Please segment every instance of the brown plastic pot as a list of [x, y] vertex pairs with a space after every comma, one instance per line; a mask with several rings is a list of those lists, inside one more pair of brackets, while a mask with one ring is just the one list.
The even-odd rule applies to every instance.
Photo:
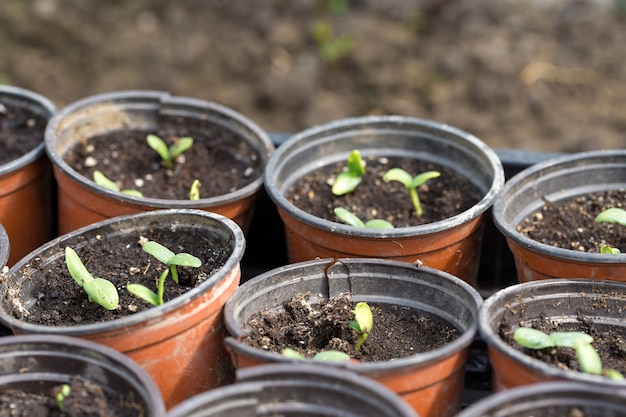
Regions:
[[309, 293], [329, 298], [344, 293], [350, 293], [354, 302], [364, 301], [427, 312], [443, 319], [456, 326], [460, 334], [459, 338], [435, 350], [391, 361], [362, 363], [314, 363], [318, 366], [340, 366], [381, 383], [399, 395], [422, 417], [453, 416], [460, 408], [465, 375], [464, 368], [477, 327], [477, 315], [482, 299], [476, 290], [464, 281], [447, 273], [427, 267], [420, 267], [404, 262], [389, 260], [365, 258], [344, 258], [334, 263], [330, 258], [293, 264], [270, 271], [242, 284], [224, 306], [224, 319], [229, 335], [225, 341], [235, 367], [239, 369], [257, 365], [292, 361], [278, 354], [251, 347], [240, 341], [246, 333], [246, 325], [251, 317], [261, 311], [279, 309], [296, 294]]
[[[0, 222], [4, 227], [10, 238], [12, 250], [7, 265], [12, 265], [31, 251], [49, 240], [54, 236], [56, 223], [53, 216], [54, 202], [53, 184], [50, 163], [44, 149], [44, 138], [41, 136], [41, 143], [29, 152], [15, 160], [0, 166]], [[11, 106], [26, 109], [39, 115], [45, 120], [51, 119], [56, 110], [54, 104], [46, 98], [31, 91], [10, 86], [0, 86], [0, 102], [6, 106]]]
[[[63, 160], [65, 153], [79, 141], [115, 130], [147, 130], [156, 128], [160, 115], [175, 116], [185, 119], [204, 120], [231, 131], [242, 141], [246, 142], [257, 151], [263, 169], [274, 147], [267, 134], [249, 119], [233, 110], [215, 103], [184, 97], [176, 97], [161, 91], [135, 91], [131, 90], [96, 95], [79, 100], [62, 109], [49, 123], [45, 137], [46, 150], [52, 162], [54, 175], [58, 184], [58, 211], [59, 233], [65, 233], [107, 218], [150, 210], [170, 208], [186, 209], [195, 208], [211, 211], [233, 219], [246, 232], [251, 220], [258, 192], [262, 187], [262, 168], [257, 178], [245, 187], [223, 195], [192, 201], [137, 197], [111, 191], [98, 186], [90, 179], [79, 174]], [[210, 179], [198, 178], [203, 182], [209, 183]]]
[[531, 239], [517, 231], [517, 227], [526, 217], [539, 210], [545, 203], [544, 198], [554, 203], [588, 193], [619, 189], [624, 187], [626, 175], [626, 150], [605, 150], [579, 153], [553, 158], [525, 169], [506, 182], [502, 192], [495, 200], [493, 208], [493, 219], [496, 226], [505, 237], [514, 258], [519, 282], [553, 278], [590, 278], [626, 281], [626, 254], [610, 255], [582, 252], [554, 247]]
[[71, 337], [47, 335], [23, 335], [19, 336], [0, 338], [0, 390], [17, 389], [27, 392], [49, 395], [52, 387], [71, 382], [70, 378], [79, 375], [85, 379], [102, 387], [106, 392], [117, 393], [135, 402], [142, 416], [151, 417], [161, 417], [165, 415], [165, 408], [159, 390], [150, 376], [136, 363], [124, 355], [114, 350], [93, 342]]
[[[199, 210], [157, 210], [108, 219], [59, 237], [31, 253], [9, 270], [0, 288], [0, 321], [17, 334], [34, 334], [74, 336], [106, 345], [126, 354], [137, 362], [152, 376], [159, 387], [168, 408], [194, 394], [232, 381], [234, 376], [232, 366], [223, 344], [224, 332], [222, 306], [238, 286], [241, 274], [240, 263], [246, 243], [241, 229], [231, 220], [220, 215]], [[177, 233], [186, 230], [202, 231], [204, 238], [231, 254], [225, 265], [205, 281], [185, 294], [156, 307], [112, 321], [64, 327], [58, 327], [33, 324], [14, 316], [12, 305], [7, 305], [9, 292], [19, 291], [21, 309], [36, 304], [37, 295], [46, 271], [52, 264], [65, 262], [64, 251], [65, 246], [77, 247], [89, 245], [97, 239], [106, 239], [112, 244], [124, 234], [136, 230], [156, 230], [163, 234], [171, 233], [175, 226]]]
[[537, 319], [549, 319], [556, 323], [579, 322], [579, 316], [590, 317], [595, 322], [616, 327], [617, 331], [622, 333], [626, 332], [626, 322], [623, 317], [623, 311], [626, 306], [626, 284], [621, 282], [576, 278], [578, 279], [556, 279], [532, 281], [511, 286], [495, 293], [484, 302], [479, 312], [479, 331], [488, 346], [488, 353], [493, 372], [492, 385], [495, 392], [520, 386], [551, 381], [567, 381], [580, 382], [589, 385], [599, 385], [616, 389], [626, 387], [622, 381], [615, 381], [605, 377], [593, 375], [571, 370], [564, 370], [527, 355], [506, 343], [499, 335], [500, 325], [505, 317], [513, 322], [528, 324]]
[[[296, 262], [328, 257], [372, 257], [414, 262], [419, 261], [428, 266], [448, 272], [476, 286], [485, 215], [504, 183], [503, 167], [495, 152], [477, 138], [456, 128], [432, 121], [396, 116], [370, 116], [341, 120], [306, 130], [285, 141], [271, 157], [266, 167], [265, 186], [269, 196], [276, 205], [284, 223], [289, 262]], [[473, 207], [451, 218], [424, 225], [391, 229], [374, 229], [358, 228], [316, 217], [296, 207], [287, 200], [285, 193], [300, 177], [323, 166], [346, 160], [352, 149], [358, 149], [363, 156], [396, 157], [409, 157], [441, 164], [466, 177], [483, 193], [483, 198]]]

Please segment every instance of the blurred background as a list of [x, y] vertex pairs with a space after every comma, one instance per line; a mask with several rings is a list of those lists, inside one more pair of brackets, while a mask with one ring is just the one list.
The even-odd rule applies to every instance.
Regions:
[[0, 82], [37, 91], [61, 107], [88, 95], [123, 89], [154, 89], [214, 101], [237, 110], [270, 132], [294, 132], [339, 118], [372, 114], [397, 114], [437, 120], [467, 130], [494, 147], [563, 152], [626, 147], [626, 0], [262, 0], [2, 0], [0, 7]]

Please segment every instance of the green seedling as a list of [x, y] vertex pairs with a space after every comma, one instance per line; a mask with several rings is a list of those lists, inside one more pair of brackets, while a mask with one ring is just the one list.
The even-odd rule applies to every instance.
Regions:
[[95, 170], [93, 173], [93, 179], [96, 184], [100, 186], [108, 189], [115, 192], [121, 192], [128, 195], [139, 197], [144, 197], [140, 191], [131, 189], [126, 189], [122, 190], [116, 182], [112, 180], [107, 177], [99, 170]]
[[437, 171], [430, 171], [424, 172], [413, 178], [406, 170], [399, 168], [393, 168], [386, 172], [382, 179], [386, 182], [393, 181], [401, 182], [406, 187], [409, 192], [417, 217], [422, 217], [423, 211], [417, 191], [417, 188], [424, 184], [431, 179], [439, 177], [441, 174]]
[[360, 153], [358, 150], [353, 150], [347, 160], [346, 169], [337, 176], [332, 186], [332, 193], [335, 195], [344, 195], [355, 190], [360, 183], [363, 175], [365, 174], [365, 166]]
[[602, 246], [601, 244], [600, 253], [603, 254], [619, 254], [622, 252], [617, 248], [611, 247], [610, 245], [604, 244]]
[[614, 207], [605, 210], [600, 213], [596, 216], [595, 221], [596, 222], [616, 223], [622, 226], [626, 226], [626, 210], [619, 208]]
[[592, 345], [593, 339], [590, 335], [580, 332], [555, 332], [548, 334], [539, 330], [531, 328], [519, 327], [514, 334], [514, 339], [517, 343], [526, 348], [535, 350], [556, 347], [565, 347], [575, 349], [577, 357], [581, 370], [585, 373], [599, 375], [604, 375], [612, 379], [619, 380], [624, 378], [618, 371], [611, 369], [603, 369], [600, 357], [595, 349]]
[[334, 209], [335, 215], [345, 223], [352, 226], [356, 227], [367, 228], [375, 228], [386, 229], [393, 228], [392, 224], [382, 219], [372, 219], [366, 222], [365, 223], [354, 214], [348, 210], [344, 208], [339, 207]]
[[158, 153], [167, 168], [169, 169], [173, 168], [174, 160], [185, 151], [191, 147], [193, 143], [193, 139], [190, 137], [182, 137], [176, 140], [169, 148], [166, 143], [158, 136], [151, 134], [147, 136], [147, 142], [150, 147]]
[[153, 305], [158, 306], [163, 304], [164, 283], [170, 272], [174, 281], [178, 284], [178, 275], [177, 266], [199, 267], [203, 264], [200, 259], [187, 253], [180, 253], [176, 254], [167, 248], [155, 241], [148, 241], [143, 246], [143, 250], [153, 256], [158, 260], [169, 267], [160, 274], [157, 286], [157, 293], [146, 287], [140, 284], [133, 283], [127, 284], [127, 290], [134, 295]]
[[354, 315], [354, 319], [350, 323], [350, 327], [354, 330], [359, 334], [355, 347], [356, 350], [360, 350], [362, 345], [368, 336], [373, 326], [373, 315], [371, 310], [368, 304], [364, 302], [358, 302], [353, 311]]
[[200, 188], [201, 184], [199, 180], [195, 179], [192, 184], [190, 188], [189, 197], [190, 200], [199, 200], [200, 198]]
[[101, 278], [94, 278], [88, 271], [75, 251], [69, 247], [65, 247], [65, 255], [66, 265], [70, 274], [77, 283], [84, 289], [88, 296], [90, 302], [94, 302], [109, 310], [113, 310], [117, 308], [119, 303], [119, 297], [116, 287], [108, 280]]
[[60, 389], [59, 391], [55, 396], [55, 398], [56, 404], [60, 411], [64, 412], [64, 400], [70, 395], [71, 391], [71, 386], [68, 384], [63, 384]]
[[[342, 361], [348, 361], [351, 359], [349, 355], [343, 352], [332, 350], [320, 352], [313, 356], [312, 360], [333, 362]], [[291, 348], [286, 348], [282, 350], [281, 354], [285, 357], [292, 359], [297, 359], [302, 360], [306, 358], [303, 355]]]

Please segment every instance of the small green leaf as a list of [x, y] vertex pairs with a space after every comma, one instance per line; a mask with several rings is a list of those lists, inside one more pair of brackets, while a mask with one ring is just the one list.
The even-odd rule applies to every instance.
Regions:
[[174, 265], [192, 267], [196, 268], [202, 266], [202, 261], [198, 258], [194, 256], [187, 253], [180, 253], [171, 257], [167, 263], [169, 265]]
[[68, 384], [63, 384], [58, 392], [55, 397], [56, 403], [60, 411], [64, 411], [64, 408], [63, 403], [65, 399], [65, 398], [69, 396], [71, 392], [71, 386]]
[[341, 220], [347, 224], [356, 227], [364, 227], [363, 222], [355, 215], [347, 209], [340, 207], [334, 209], [335, 215]]
[[515, 330], [514, 336], [514, 340], [519, 344], [524, 347], [531, 349], [543, 349], [549, 347], [553, 347], [554, 345], [548, 334], [536, 329], [523, 327], [521, 327]]
[[382, 179], [386, 182], [392, 181], [396, 181], [401, 183], [408, 189], [410, 190], [413, 179], [409, 173], [403, 169], [399, 168], [392, 168], [385, 173]]
[[613, 207], [615, 208], [610, 208], [603, 211], [595, 217], [595, 221], [598, 222], [616, 223], [626, 227], [626, 210], [619, 208]]
[[301, 354], [295, 350], [291, 348], [285, 348], [281, 351], [281, 355], [287, 358], [294, 359], [305, 359], [305, 357]]
[[364, 175], [366, 171], [365, 172], [365, 168], [360, 152], [357, 150], [353, 150], [349, 156], [347, 162], [347, 167], [349, 172], [351, 172], [360, 177]]
[[343, 352], [330, 350], [328, 351], [323, 351], [318, 353], [314, 355], [313, 360], [324, 361], [334, 362], [339, 361], [348, 361], [351, 359], [350, 356]]
[[613, 255], [616, 254], [620, 254], [621, 252], [618, 248], [614, 248], [609, 245], [603, 244], [602, 246], [601, 244], [600, 253], [603, 254]]
[[170, 160], [174, 159], [188, 149], [193, 145], [193, 139], [190, 137], [182, 137], [177, 140], [170, 146], [169, 151]]
[[159, 297], [155, 292], [144, 286], [140, 284], [132, 283], [128, 283], [127, 288], [128, 292], [141, 299], [155, 306], [161, 305]]
[[199, 200], [200, 198], [200, 188], [201, 184], [199, 180], [195, 179], [192, 184], [190, 188], [189, 197], [190, 200]]
[[143, 246], [143, 250], [153, 256], [158, 260], [164, 264], [169, 265], [170, 261], [175, 255], [172, 251], [155, 241], [147, 241]]
[[579, 332], [554, 332], [548, 335], [554, 346], [573, 348], [575, 348], [576, 342], [580, 341], [584, 343], [593, 343], [593, 337], [585, 333]]
[[364, 225], [365, 228], [370, 228], [389, 229], [394, 228], [394, 226], [390, 223], [382, 219], [374, 219], [367, 221]]
[[614, 369], [604, 369], [602, 372], [603, 375], [611, 379], [616, 381], [620, 381], [624, 380], [624, 376], [618, 371]]
[[354, 311], [355, 319], [359, 326], [361, 332], [369, 333], [373, 326], [373, 315], [371, 310], [368, 304], [364, 302], [360, 302], [356, 304]]
[[150, 147], [158, 153], [161, 158], [166, 164], [170, 168], [172, 163], [172, 158], [170, 154], [170, 150], [168, 148], [166, 143], [159, 137], [150, 133], [147, 137], [147, 142]]
[[119, 296], [116, 287], [108, 280], [100, 278], [96, 278], [84, 283], [83, 287], [90, 299], [108, 310], [113, 310], [117, 308], [119, 303]]
[[121, 192], [128, 195], [138, 197], [143, 197], [143, 195], [140, 191], [131, 189], [125, 189], [127, 190], [122, 190]]
[[428, 180], [439, 177], [441, 175], [440, 172], [436, 171], [428, 171], [420, 174], [415, 177], [412, 181], [410, 189], [411, 188], [416, 188], [422, 185], [428, 181]]
[[602, 365], [601, 360], [596, 350], [591, 344], [578, 340], [575, 344], [575, 348], [577, 357], [581, 370], [586, 373], [598, 375], [602, 374]]
[[95, 170], [93, 173], [93, 179], [96, 184], [112, 191], [119, 192], [120, 188], [117, 183], [111, 180], [107, 177], [99, 170]]
[[348, 171], [345, 171], [338, 174], [334, 182], [331, 190], [334, 195], [344, 195], [349, 193], [353, 191], [360, 184], [361, 180], [361, 176], [356, 175], [352, 172]]
[[69, 246], [65, 248], [65, 259], [68, 270], [73, 279], [77, 282], [79, 286], [83, 287], [85, 283], [93, 280], [93, 277], [86, 268], [75, 251]]

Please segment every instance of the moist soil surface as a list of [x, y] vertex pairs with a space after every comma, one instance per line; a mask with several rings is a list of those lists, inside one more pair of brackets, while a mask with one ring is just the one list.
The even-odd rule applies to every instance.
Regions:
[[626, 253], [626, 228], [618, 224], [606, 223], [598, 223], [593, 220], [597, 215], [608, 208], [615, 207], [624, 208], [626, 203], [626, 189], [620, 189], [603, 192], [592, 193], [556, 202], [546, 202], [540, 211], [534, 213], [523, 220], [517, 228], [519, 232], [536, 241], [560, 248], [584, 252], [593, 252], [598, 253], [603, 243], [619, 249], [622, 253]]
[[400, 308], [389, 305], [369, 303], [372, 310], [374, 326], [359, 351], [354, 348], [359, 334], [348, 326], [355, 315], [352, 311], [354, 307], [349, 295], [344, 294], [328, 299], [314, 299], [308, 294], [297, 294], [279, 310], [263, 311], [250, 318], [245, 327], [248, 333], [242, 341], [252, 347], [279, 353], [285, 348], [289, 347], [309, 358], [322, 351], [333, 350], [345, 352], [352, 358], [362, 362], [387, 361], [433, 350], [460, 337], [458, 329], [442, 319], [424, 312]]
[[69, 384], [71, 388], [70, 394], [62, 402], [63, 411], [60, 410], [55, 400], [56, 395], [61, 389], [62, 385], [54, 386], [48, 395], [36, 392], [31, 392], [15, 389], [5, 389], [0, 394], [0, 417], [143, 417], [146, 413], [141, 406], [122, 394], [112, 391], [103, 389], [100, 385], [79, 376], [72, 377]]
[[[25, 267], [25, 272], [35, 267], [39, 285], [33, 292], [37, 299], [33, 306], [28, 308], [29, 314], [24, 314], [24, 310], [18, 300], [7, 300], [14, 316], [28, 322], [48, 326], [69, 326], [108, 321], [153, 308], [150, 304], [130, 294], [126, 289], [127, 283], [140, 283], [156, 292], [158, 278], [166, 266], [141, 249], [139, 239], [144, 237], [158, 242], [176, 253], [187, 252], [203, 261], [200, 268], [178, 267], [179, 283], [173, 281], [171, 273], [165, 281], [164, 302], [181, 295], [205, 281], [227, 261], [229, 254], [225, 249], [218, 247], [193, 230], [178, 228], [175, 233], [162, 233], [157, 230], [142, 234], [138, 232], [110, 241], [105, 236], [91, 244], [78, 248], [74, 248], [86, 267], [93, 276], [108, 279], [117, 287], [119, 296], [119, 308], [110, 311], [89, 300], [85, 292], [74, 280], [69, 273], [64, 261], [64, 255], [59, 255], [59, 261], [43, 268], [40, 259]], [[4, 297], [11, 297], [8, 293]]]
[[[162, 117], [159, 121], [159, 128], [155, 131], [117, 131], [93, 137], [78, 143], [64, 155], [65, 161], [80, 174], [91, 180], [96, 169], [117, 183], [121, 190], [132, 189], [140, 191], [144, 197], [178, 200], [188, 200], [191, 184], [197, 179], [201, 182], [200, 197], [207, 198], [226, 194], [242, 188], [262, 175], [261, 159], [257, 152], [244, 140], [232, 132], [198, 120]], [[193, 146], [177, 158], [172, 169], [166, 167], [157, 152], [148, 146], [146, 140], [147, 134], [156, 134], [170, 146], [182, 137], [192, 137], [194, 142]]]
[[47, 122], [41, 116], [26, 109], [14, 106], [3, 100], [4, 96], [0, 95], [0, 166], [21, 157], [35, 148], [43, 142], [45, 126]]
[[[376, 218], [386, 220], [396, 227], [415, 226], [442, 220], [463, 212], [473, 206], [482, 198], [482, 194], [472, 183], [449, 168], [428, 162], [405, 158], [366, 158], [366, 172], [357, 188], [347, 195], [335, 196], [331, 190], [335, 177], [346, 167], [344, 161], [315, 170], [299, 179], [287, 192], [287, 199], [297, 207], [317, 217], [336, 222], [342, 222], [334, 214], [334, 208], [342, 207], [352, 212], [364, 222]], [[382, 177], [390, 168], [404, 168], [413, 176], [426, 171], [439, 171], [441, 176], [430, 180], [418, 188], [418, 194], [424, 211], [421, 217], [416, 216], [408, 191], [404, 185], [396, 181], [384, 182]]]

